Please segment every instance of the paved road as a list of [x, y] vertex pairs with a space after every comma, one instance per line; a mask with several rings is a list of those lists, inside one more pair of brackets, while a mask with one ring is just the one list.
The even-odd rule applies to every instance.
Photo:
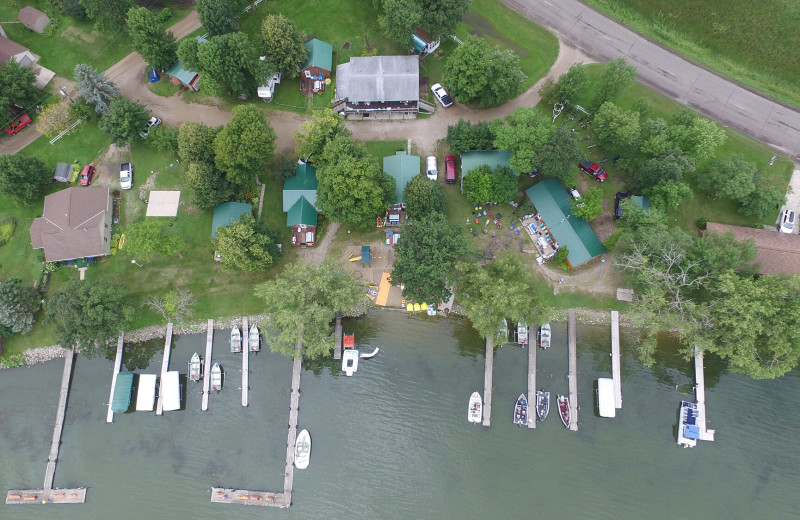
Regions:
[[605, 61], [623, 57], [638, 69], [638, 78], [641, 82], [675, 100], [689, 106], [715, 120], [775, 148], [795, 159], [800, 159], [800, 113], [763, 97], [686, 60], [591, 9], [577, 0], [501, 0], [507, 6], [552, 31], [598, 60]]

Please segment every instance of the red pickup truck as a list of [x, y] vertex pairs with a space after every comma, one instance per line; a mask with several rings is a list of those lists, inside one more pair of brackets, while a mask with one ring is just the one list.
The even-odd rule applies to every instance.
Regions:
[[583, 161], [579, 163], [579, 168], [583, 171], [588, 174], [597, 181], [602, 182], [607, 179], [607, 172], [601, 167], [598, 164], [587, 161]]
[[5, 129], [6, 133], [9, 135], [14, 135], [26, 126], [32, 122], [32, 121], [28, 114], [24, 114], [15, 121], [11, 123], [10, 127]]

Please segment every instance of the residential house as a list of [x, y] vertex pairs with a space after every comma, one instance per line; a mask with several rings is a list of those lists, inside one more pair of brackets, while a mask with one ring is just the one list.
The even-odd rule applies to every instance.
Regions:
[[230, 226], [234, 222], [238, 222], [243, 214], [252, 214], [252, 206], [249, 204], [234, 202], [226, 202], [215, 207], [213, 213], [211, 237], [217, 239], [216, 231], [218, 227]]
[[[186, 69], [178, 59], [176, 62], [171, 65], [167, 71], [167, 74], [170, 78], [172, 83], [177, 86], [182, 86], [192, 90], [194, 92], [198, 92], [200, 87], [200, 76], [197, 72]], [[204, 43], [208, 41], [201, 36], [199, 36], [195, 39], [200, 43]]]
[[20, 10], [18, 16], [18, 20], [27, 28], [40, 34], [42, 34], [44, 30], [51, 22], [48, 16], [43, 12], [31, 6], [27, 6]]
[[421, 161], [419, 156], [407, 154], [405, 151], [399, 151], [391, 156], [384, 157], [383, 162], [383, 171], [392, 177], [395, 181], [395, 197], [394, 203], [387, 212], [385, 220], [387, 225], [399, 225], [405, 220], [405, 205], [406, 201], [403, 193], [407, 185], [416, 175], [420, 174], [421, 168]]
[[90, 187], [71, 187], [49, 195], [45, 197], [43, 217], [35, 218], [30, 228], [31, 243], [34, 249], [43, 249], [46, 262], [55, 262], [108, 255], [110, 251], [112, 228], [112, 201], [108, 188]]
[[310, 93], [323, 92], [325, 89], [325, 81], [331, 77], [332, 67], [332, 45], [315, 38], [305, 43], [305, 47], [307, 51], [307, 58], [300, 70], [300, 90], [306, 94]]
[[[492, 171], [500, 167], [509, 167], [510, 151], [488, 150], [490, 151], [466, 151], [461, 154], [461, 166], [462, 178], [467, 176], [470, 171], [480, 166], [488, 165]], [[517, 176], [519, 172], [514, 172]]]
[[37, 64], [40, 57], [25, 47], [3, 36], [0, 36], [0, 64], [5, 64], [12, 59], [21, 65], [32, 69], [36, 75], [36, 80], [34, 84], [37, 88], [42, 89], [50, 82], [55, 75], [55, 73]]
[[352, 118], [373, 118], [382, 119], [399, 118], [403, 119], [416, 117], [420, 109], [419, 90], [419, 59], [415, 56], [375, 56], [371, 57], [352, 57], [348, 63], [338, 64], [336, 71], [337, 76], [334, 100], [334, 110]]
[[704, 233], [721, 233], [732, 232], [738, 241], [742, 241], [752, 239], [757, 249], [756, 259], [754, 263], [758, 264], [758, 273], [763, 274], [800, 274], [800, 235], [781, 233], [771, 229], [761, 229], [721, 224], [709, 222]]
[[287, 226], [291, 228], [293, 246], [314, 246], [316, 238], [316, 230], [318, 222], [318, 210], [315, 206], [317, 195], [317, 187], [316, 168], [308, 163], [300, 162], [297, 167], [295, 176], [287, 178], [284, 184], [283, 197], [283, 211], [287, 213]]

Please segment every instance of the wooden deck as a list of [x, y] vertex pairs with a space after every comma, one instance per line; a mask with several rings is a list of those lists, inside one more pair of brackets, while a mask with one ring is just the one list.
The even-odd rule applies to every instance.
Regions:
[[487, 427], [491, 425], [492, 399], [493, 360], [493, 338], [487, 336], [486, 341], [485, 364], [483, 407], [484, 407], [483, 421], [483, 425]]
[[211, 502], [216, 503], [264, 506], [283, 508], [289, 507], [291, 497], [283, 493], [279, 493], [263, 491], [242, 490], [230, 488], [223, 488], [213, 487], [211, 493]]
[[203, 389], [201, 409], [203, 411], [207, 411], [209, 398], [211, 377], [212, 357], [214, 323], [214, 320], [209, 318], [207, 326], [207, 335], [206, 348], [204, 362], [204, 372]]
[[571, 423], [570, 430], [574, 431], [578, 431], [578, 402], [577, 379], [577, 350], [576, 327], [575, 310], [570, 308], [568, 311], [568, 325], [569, 347], [569, 372], [568, 376], [569, 384], [569, 398]]
[[163, 379], [164, 375], [168, 370], [170, 358], [173, 325], [170, 321], [167, 325], [164, 354], [163, 356], [161, 373], [159, 381], [159, 393], [157, 401], [156, 415], [163, 415]]
[[243, 407], [248, 407], [249, 387], [249, 336], [248, 319], [245, 315], [243, 319], [242, 346], [242, 397], [241, 402]]
[[618, 311], [611, 311], [611, 345], [612, 367], [612, 374], [615, 408], [622, 409], [621, 380], [620, 355], [619, 326], [619, 315]]
[[341, 321], [342, 317], [341, 311], [336, 315], [335, 328], [335, 337], [334, 356], [334, 360], [341, 360], [342, 354], [342, 348], [343, 334]]
[[537, 390], [536, 385], [536, 360], [537, 352], [536, 340], [532, 344], [529, 339], [528, 350], [528, 424], [528, 428], [535, 429], [537, 420], [536, 407], [536, 394]]
[[8, 490], [5, 503], [9, 505], [43, 504], [47, 503], [54, 504], [76, 504], [85, 502], [86, 494], [86, 488], [62, 489], [61, 488], [47, 490], [39, 489], [13, 490]]
[[705, 388], [704, 379], [704, 371], [703, 352], [695, 346], [695, 375], [696, 383], [695, 388], [698, 414], [697, 421], [697, 425], [700, 431], [700, 440], [710, 441], [714, 441], [715, 435], [715, 430], [707, 430], [706, 417]]
[[114, 367], [112, 376], [112, 380], [109, 400], [107, 414], [107, 423], [113, 423], [114, 412], [111, 408], [116, 384], [116, 378], [121, 369], [122, 356], [124, 337], [124, 332], [122, 332], [118, 339], [116, 355]]

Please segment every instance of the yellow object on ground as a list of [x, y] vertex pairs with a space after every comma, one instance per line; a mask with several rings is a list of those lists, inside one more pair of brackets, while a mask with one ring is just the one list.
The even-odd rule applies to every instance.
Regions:
[[420, 310], [423, 311], [427, 311], [428, 307], [427, 303], [425, 303], [423, 302], [420, 306]]
[[358, 256], [351, 257], [350, 256], [349, 261], [353, 262], [356, 261], [360, 261], [362, 257], [360, 255]]
[[391, 285], [390, 284], [390, 274], [383, 271], [381, 281], [379, 287], [378, 295], [376, 299], [376, 304], [382, 306], [386, 306], [388, 299]]
[[414, 311], [420, 311], [420, 304], [418, 303], [414, 303], [413, 308]]
[[122, 250], [125, 240], [125, 234], [123, 233], [120, 238], [119, 241], [118, 245], [118, 249]]
[[409, 303], [408, 303], [406, 308], [407, 312], [412, 312], [413, 310], [413, 304]]

